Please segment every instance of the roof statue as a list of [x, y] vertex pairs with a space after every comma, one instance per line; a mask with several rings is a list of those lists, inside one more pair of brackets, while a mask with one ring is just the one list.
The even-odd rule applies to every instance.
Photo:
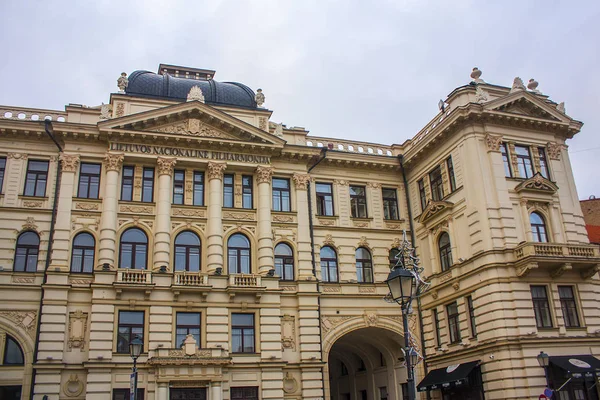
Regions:
[[528, 89], [533, 92], [538, 94], [542, 94], [541, 93], [537, 88], [539, 84], [535, 79], [531, 78], [528, 83], [527, 86]]
[[485, 83], [485, 81], [479, 78], [482, 74], [482, 71], [480, 70], [476, 67], [474, 67], [470, 75], [470, 77], [474, 80], [471, 82], [478, 83]]
[[521, 78], [519, 77], [515, 77], [513, 83], [512, 87], [509, 93], [513, 93], [517, 91], [524, 90], [525, 90], [525, 87], [523, 82]]
[[120, 77], [119, 77], [117, 81], [117, 85], [119, 89], [119, 93], [124, 93], [126, 88], [128, 87], [129, 82], [127, 76], [128, 75], [124, 72], [122, 72]]
[[255, 101], [257, 105], [257, 106], [262, 108], [263, 103], [264, 105], [265, 100], [265, 96], [262, 92], [262, 89], [258, 88], [260, 89], [257, 89], [257, 92], [255, 96]]
[[481, 88], [481, 86], [477, 85], [476, 89], [475, 100], [478, 103], [483, 103], [487, 101], [488, 101], [488, 92]]
[[275, 128], [274, 135], [278, 137], [283, 138], [283, 125], [282, 123], [278, 123]]
[[101, 119], [110, 119], [112, 115], [112, 105], [110, 104], [106, 104], [102, 103], [101, 108], [100, 120]]
[[565, 104], [566, 103], [562, 102], [558, 104], [557, 103], [556, 109], [560, 112], [564, 114], [566, 114], [566, 111]]
[[193, 86], [189, 91], [187, 95], [187, 101], [199, 101], [203, 103], [205, 102], [205, 99], [202, 91], [200, 87], [198, 86]]

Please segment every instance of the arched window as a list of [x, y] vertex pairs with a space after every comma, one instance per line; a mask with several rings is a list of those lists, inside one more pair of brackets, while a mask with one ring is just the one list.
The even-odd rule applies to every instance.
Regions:
[[238, 233], [231, 236], [228, 241], [228, 270], [230, 274], [242, 273], [247, 274], [251, 273], [250, 242], [246, 236]]
[[14, 271], [23, 272], [36, 272], [37, 268], [38, 255], [39, 251], [39, 242], [40, 244], [39, 236], [34, 231], [28, 231], [20, 234], [17, 240], [14, 265]]
[[281, 277], [281, 280], [294, 280], [294, 263], [293, 250], [288, 244], [284, 243], [279, 243], [275, 248], [275, 264], [276, 274]]
[[185, 231], [178, 234], [175, 240], [175, 271], [181, 271], [200, 272], [200, 265], [201, 245], [200, 238], [194, 233], [190, 231]]
[[71, 272], [78, 273], [92, 273], [93, 269], [95, 250], [95, 239], [90, 233], [82, 232], [75, 236], [73, 240], [71, 263]]
[[148, 238], [141, 229], [135, 228], [130, 228], [121, 235], [119, 257], [119, 268], [138, 269], [147, 269]]
[[533, 242], [548, 242], [547, 232], [545, 223], [544, 219], [540, 214], [536, 212], [532, 212], [530, 215], [530, 222], [532, 230]]
[[449, 234], [445, 232], [440, 236], [438, 243], [440, 258], [440, 262], [442, 271], [446, 271], [451, 267], [453, 263], [452, 258], [452, 252]]
[[321, 274], [323, 282], [338, 282], [337, 257], [337, 253], [332, 247], [326, 246], [321, 248], [320, 254], [321, 266]]
[[24, 365], [24, 359], [23, 352], [19, 344], [10, 336], [6, 334], [6, 339], [4, 351], [3, 364], [6, 365]]
[[365, 247], [360, 247], [355, 251], [356, 265], [357, 281], [361, 283], [373, 283], [373, 273], [372, 260], [370, 252]]

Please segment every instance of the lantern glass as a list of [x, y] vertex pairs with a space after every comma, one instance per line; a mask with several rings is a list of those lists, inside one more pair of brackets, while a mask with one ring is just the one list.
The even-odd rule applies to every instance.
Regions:
[[140, 355], [142, 351], [143, 345], [143, 341], [138, 337], [140, 336], [136, 336], [130, 343], [129, 345], [130, 355], [133, 359], [137, 359]]
[[391, 271], [387, 278], [386, 282], [390, 290], [391, 295], [394, 300], [404, 306], [410, 302], [412, 298], [412, 292], [415, 278], [412, 272], [403, 268], [398, 268]]
[[539, 355], [537, 356], [537, 360], [541, 368], [542, 367], [548, 367], [549, 363], [549, 355], [546, 353], [542, 351], [541, 351]]

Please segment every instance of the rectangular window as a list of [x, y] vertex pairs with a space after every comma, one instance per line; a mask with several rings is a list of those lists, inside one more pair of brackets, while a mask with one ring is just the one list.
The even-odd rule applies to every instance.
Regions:
[[137, 337], [144, 341], [144, 311], [119, 311], [117, 346], [117, 353], [129, 354], [129, 345], [132, 340]]
[[0, 193], [3, 193], [2, 189], [3, 187], [3, 183], [5, 174], [6, 164], [6, 157], [0, 157]]
[[388, 400], [388, 394], [387, 387], [383, 386], [385, 387], [379, 387], [380, 400]]
[[154, 168], [143, 168], [142, 191], [142, 197], [141, 202], [153, 202], [154, 180]]
[[475, 316], [473, 303], [472, 296], [469, 296], [466, 298], [467, 302], [468, 315], [469, 317], [472, 336], [472, 337], [477, 338], [477, 334]]
[[408, 385], [408, 383], [403, 383], [401, 384], [402, 394], [402, 400], [409, 400]]
[[446, 163], [448, 174], [449, 181], [450, 185], [450, 191], [453, 192], [456, 190], [456, 184], [454, 170], [452, 157], [451, 156], [446, 159]]
[[223, 207], [231, 208], [234, 207], [234, 174], [225, 174], [223, 178]]
[[176, 312], [176, 340], [175, 347], [180, 348], [185, 340], [188, 334], [192, 335], [196, 341], [198, 349], [201, 347], [200, 324], [200, 313], [186, 312]]
[[384, 218], [386, 220], [398, 220], [399, 218], [398, 208], [397, 193], [396, 189], [387, 188], [383, 188], [382, 191], [383, 204]]
[[181, 205], [184, 204], [184, 198], [185, 176], [185, 170], [174, 170], [173, 189], [173, 204], [177, 204]]
[[533, 176], [533, 169], [530, 151], [528, 146], [524, 146], [516, 145], [515, 150], [517, 158], [517, 164], [519, 175], [519, 177], [524, 178], [529, 178]]
[[258, 387], [230, 387], [230, 400], [259, 400], [258, 393]]
[[427, 204], [427, 200], [424, 182], [424, 180], [422, 179], [418, 181], [418, 189], [420, 198], [421, 208], [422, 212], [426, 208]]
[[193, 205], [198, 206], [204, 206], [204, 172], [194, 171], [193, 194]]
[[328, 183], [316, 183], [317, 212], [318, 215], [325, 216], [334, 216], [333, 201], [333, 194], [332, 185]]
[[80, 168], [79, 182], [78, 189], [78, 198], [99, 199], [99, 189], [101, 166], [100, 164], [85, 163], [81, 163]]
[[121, 201], [133, 201], [133, 192], [134, 170], [134, 166], [123, 166], [122, 180], [121, 195]]
[[441, 201], [444, 197], [443, 183], [441, 167], [439, 166], [429, 173], [430, 186], [432, 195], [432, 201]]
[[355, 218], [367, 218], [367, 209], [366, 194], [366, 190], [364, 186], [350, 186], [349, 191], [350, 189], [351, 216]]
[[512, 172], [510, 160], [506, 143], [502, 143], [500, 147], [501, 152], [504, 166], [505, 174], [506, 177], [512, 177]]
[[543, 147], [539, 147], [538, 150], [539, 159], [540, 165], [540, 173], [544, 178], [549, 179], [549, 172], [547, 160], [545, 150]]
[[234, 314], [231, 315], [232, 321], [232, 353], [255, 353], [255, 337], [254, 318], [254, 314]]
[[561, 303], [561, 307], [565, 324], [565, 327], [569, 328], [576, 327], [581, 327], [579, 319], [575, 300], [574, 291], [572, 286], [558, 286], [559, 297]]
[[448, 324], [450, 343], [458, 343], [461, 339], [459, 321], [459, 315], [458, 306], [456, 302], [447, 305]]
[[48, 175], [49, 161], [40, 161], [30, 160], [28, 163], [24, 193], [25, 196], [45, 197], [46, 185]]
[[365, 390], [361, 390], [360, 393], [360, 399], [363, 400], [368, 400], [367, 393], [367, 391]]
[[[128, 388], [124, 389], [113, 389], [112, 400], [130, 400], [131, 396], [130, 395], [130, 390], [131, 389]], [[143, 400], [144, 398], [144, 389], [142, 388], [138, 388], [137, 391], [137, 399], [139, 400]]]
[[530, 288], [532, 297], [534, 312], [536, 320], [536, 326], [539, 328], [551, 328], [552, 324], [549, 304], [546, 290], [546, 286], [531, 286]]
[[289, 179], [277, 178], [272, 178], [272, 202], [274, 211], [290, 211], [290, 183]]
[[252, 176], [242, 176], [242, 207], [248, 209], [253, 208], [253, 181]]
[[437, 310], [438, 309], [433, 309], [433, 314], [435, 333], [436, 343], [438, 348], [442, 347], [441, 336], [440, 325], [439, 316]]

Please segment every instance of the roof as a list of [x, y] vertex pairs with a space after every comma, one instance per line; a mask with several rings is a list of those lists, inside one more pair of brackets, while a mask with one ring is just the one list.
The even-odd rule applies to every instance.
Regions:
[[433, 370], [428, 373], [422, 381], [418, 384], [417, 389], [420, 392], [428, 390], [433, 390], [451, 387], [460, 387], [468, 384], [468, 377], [473, 370], [479, 365], [480, 361], [467, 362]]
[[600, 244], [600, 226], [592, 225], [586, 225], [586, 228], [590, 242]]
[[127, 94], [149, 97], [175, 99], [185, 101], [191, 88], [198, 85], [202, 91], [206, 104], [233, 106], [247, 108], [258, 108], [255, 99], [255, 93], [248, 87], [240, 83], [232, 82], [218, 82], [212, 79], [193, 79], [179, 78], [166, 74], [157, 74], [149, 71], [137, 70], [132, 73], [128, 78], [129, 82], [125, 90]]

